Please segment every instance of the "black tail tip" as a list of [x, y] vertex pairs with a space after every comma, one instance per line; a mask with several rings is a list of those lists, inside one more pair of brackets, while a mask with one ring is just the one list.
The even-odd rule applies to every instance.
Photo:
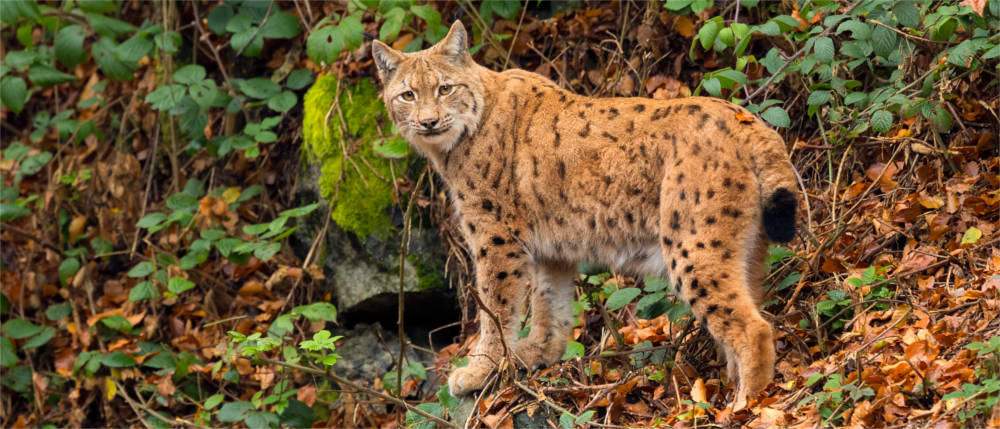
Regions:
[[796, 214], [798, 205], [796, 196], [786, 188], [779, 188], [773, 193], [765, 204], [763, 210], [763, 223], [766, 234], [772, 241], [782, 243], [790, 242], [795, 238], [796, 228]]

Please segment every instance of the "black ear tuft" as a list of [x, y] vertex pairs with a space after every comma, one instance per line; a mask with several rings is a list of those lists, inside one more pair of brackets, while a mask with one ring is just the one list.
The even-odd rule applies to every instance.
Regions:
[[375, 40], [372, 44], [372, 54], [380, 79], [384, 83], [391, 77], [398, 68], [399, 62], [403, 60], [404, 54], [392, 48], [381, 41]]
[[779, 188], [770, 196], [763, 208], [763, 222], [766, 235], [773, 241], [781, 243], [791, 242], [795, 237], [796, 227], [796, 214], [798, 205], [796, 195], [785, 188]]

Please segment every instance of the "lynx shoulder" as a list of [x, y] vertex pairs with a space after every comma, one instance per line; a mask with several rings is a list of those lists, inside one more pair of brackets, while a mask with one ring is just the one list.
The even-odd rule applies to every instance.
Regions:
[[[566, 91], [540, 75], [520, 70], [493, 72], [475, 63], [468, 54], [465, 29], [457, 21], [446, 38], [425, 51], [405, 55], [377, 41], [372, 48], [390, 117], [410, 144], [427, 157], [448, 187], [475, 267], [476, 291], [499, 322], [499, 326], [480, 309], [480, 334], [467, 366], [454, 370], [449, 380], [452, 394], [459, 395], [482, 388], [503, 355], [502, 338], [511, 346], [518, 362], [530, 367], [555, 363], [563, 353], [573, 325], [571, 309], [576, 262], [605, 263], [623, 272], [667, 277], [698, 319], [705, 324], [727, 356], [730, 378], [740, 380], [735, 400], [738, 408], [770, 382], [775, 362], [772, 329], [758, 311], [768, 242], [793, 240], [797, 207], [795, 176], [780, 136], [744, 109], [719, 99], [697, 97], [663, 101], [640, 98], [589, 98]], [[528, 337], [518, 339], [520, 312], [530, 300], [530, 329]]]

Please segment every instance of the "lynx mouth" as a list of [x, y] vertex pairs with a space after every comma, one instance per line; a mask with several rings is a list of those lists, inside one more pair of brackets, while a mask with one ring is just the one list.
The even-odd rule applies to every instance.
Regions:
[[450, 126], [445, 128], [439, 128], [428, 130], [417, 131], [418, 135], [426, 137], [432, 136], [436, 136], [444, 133], [450, 129]]

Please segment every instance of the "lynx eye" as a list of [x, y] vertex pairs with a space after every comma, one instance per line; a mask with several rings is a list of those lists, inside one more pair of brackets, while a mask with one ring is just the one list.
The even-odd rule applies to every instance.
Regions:
[[446, 95], [451, 94], [449, 93], [453, 92], [454, 87], [450, 85], [443, 85], [439, 87], [439, 94], [443, 96]]
[[413, 101], [415, 98], [415, 94], [411, 91], [405, 91], [401, 96], [401, 98], [405, 101]]

